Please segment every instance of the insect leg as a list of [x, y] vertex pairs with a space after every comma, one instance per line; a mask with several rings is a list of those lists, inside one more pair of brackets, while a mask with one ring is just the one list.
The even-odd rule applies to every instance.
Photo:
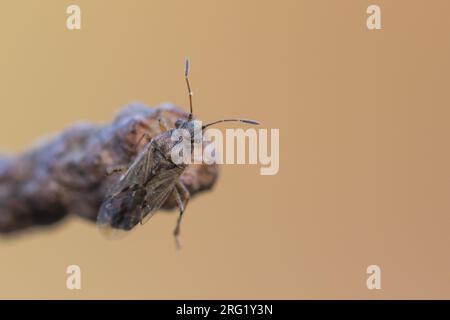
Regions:
[[151, 137], [148, 133], [144, 133], [139, 139], [136, 144], [135, 144], [133, 149], [135, 149], [136, 150], [141, 143], [143, 139], [145, 139], [149, 142], [150, 142], [152, 138]]
[[184, 208], [186, 208], [191, 196], [189, 191], [185, 185], [179, 180], [178, 180], [176, 184], [176, 188], [177, 187], [179, 192], [181, 193], [184, 200]]
[[109, 176], [113, 174], [118, 172], [122, 172], [126, 170], [127, 170], [128, 166], [126, 165], [120, 165], [116, 166], [108, 167], [106, 170], [106, 175]]
[[162, 133], [168, 130], [167, 124], [160, 118], [158, 118], [158, 121], [160, 129]]
[[180, 227], [182, 218], [185, 208], [184, 204], [178, 191], [176, 187], [173, 188], [173, 193], [175, 197], [178, 207], [180, 211], [179, 216], [177, 220], [176, 226], [174, 230], [173, 234], [175, 238], [177, 248], [180, 248], [179, 236], [180, 232]]

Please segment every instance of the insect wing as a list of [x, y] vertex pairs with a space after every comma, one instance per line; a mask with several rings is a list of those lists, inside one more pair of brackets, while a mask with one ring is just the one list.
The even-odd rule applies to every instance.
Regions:
[[121, 237], [125, 231], [131, 230], [137, 224], [141, 221], [142, 209], [147, 190], [143, 186], [146, 180], [148, 180], [150, 172], [149, 167], [152, 161], [154, 145], [150, 142], [138, 155], [125, 173], [112, 185], [105, 198], [99, 211], [97, 219], [97, 224], [102, 235], [106, 238], [112, 239]]
[[131, 230], [141, 219], [142, 204], [146, 196], [146, 190], [139, 185], [133, 185], [132, 187], [117, 194], [115, 196], [106, 198], [101, 207], [97, 219], [97, 224], [101, 233], [105, 238], [112, 239], [120, 238], [127, 231]]
[[144, 225], [152, 217], [157, 210], [161, 208], [161, 207], [172, 191], [171, 189], [167, 189], [163, 191], [155, 194], [151, 197], [151, 205], [148, 205], [144, 206], [141, 212], [141, 217], [140, 221], [141, 225]]
[[147, 187], [146, 197], [145, 204], [141, 213], [141, 224], [145, 224], [164, 203], [173, 191], [176, 182], [183, 171], [183, 168], [174, 167], [168, 170], [159, 170], [159, 174], [153, 177]]
[[148, 175], [151, 174], [149, 169], [153, 161], [154, 155], [154, 144], [150, 141], [138, 155], [129, 167], [127, 171], [114, 183], [112, 185], [108, 191], [106, 198], [114, 196], [119, 193], [134, 185], [143, 185], [148, 178]]

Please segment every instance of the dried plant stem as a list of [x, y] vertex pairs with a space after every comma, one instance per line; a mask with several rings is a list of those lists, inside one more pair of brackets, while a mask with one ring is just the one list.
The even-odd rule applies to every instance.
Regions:
[[[188, 119], [188, 114], [177, 107], [168, 104], [155, 108], [151, 108], [138, 104], [131, 104], [120, 111], [113, 123], [102, 126], [87, 124], [77, 124], [50, 140], [43, 143], [20, 155], [13, 157], [0, 157], [0, 233], [9, 233], [35, 226], [53, 224], [69, 214], [75, 214], [92, 221], [96, 220], [97, 213], [107, 190], [117, 176], [106, 176], [107, 168], [129, 164], [143, 146], [135, 147], [140, 137], [146, 132], [152, 137], [160, 133], [158, 119], [161, 118], [169, 127], [173, 127], [177, 118]], [[218, 169], [216, 165], [199, 164], [189, 166], [180, 178], [193, 196], [199, 192], [212, 188], [218, 175]], [[171, 209], [175, 207], [174, 199], [168, 199], [164, 205], [163, 209]]]

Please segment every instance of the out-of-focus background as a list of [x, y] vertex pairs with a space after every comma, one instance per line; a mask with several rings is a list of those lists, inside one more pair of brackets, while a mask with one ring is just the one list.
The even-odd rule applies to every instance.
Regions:
[[[187, 209], [182, 232], [183, 250], [176, 252], [172, 236], [176, 214], [161, 214], [123, 240], [112, 242], [101, 239], [94, 225], [75, 217], [55, 226], [0, 240], [0, 298], [337, 298], [450, 298], [450, 161], [449, 134], [450, 26], [448, 1], [377, 1], [382, 13], [382, 30], [370, 31], [366, 28], [366, 9], [373, 1], [263, 0], [229, 1], [129, 1], [3, 0], [0, 13], [0, 147], [6, 153], [18, 153], [32, 146], [37, 138], [53, 135], [76, 121], [109, 122], [120, 107], [137, 100], [152, 106], [167, 101], [186, 107], [187, 99], [183, 73], [183, 57], [190, 56], [196, 116], [206, 121], [233, 115], [258, 119], [264, 128], [280, 128], [280, 172], [274, 176], [260, 176], [258, 166], [224, 165], [215, 189], [194, 199]], [[66, 289], [66, 266], [77, 263], [82, 269], [82, 291]], [[66, 9], [71, 3], [81, 6], [82, 30], [66, 30]], [[366, 289], [366, 268], [373, 263], [382, 269], [382, 290]]]

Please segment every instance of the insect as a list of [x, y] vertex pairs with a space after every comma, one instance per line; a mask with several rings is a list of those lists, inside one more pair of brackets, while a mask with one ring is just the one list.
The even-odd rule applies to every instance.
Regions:
[[[190, 134], [190, 143], [194, 144], [194, 127], [192, 93], [188, 75], [189, 71], [189, 60], [186, 58], [184, 75], [188, 91], [190, 112], [187, 120], [179, 119], [175, 122], [175, 128], [169, 129], [159, 120], [161, 133], [151, 139], [147, 133], [139, 139], [138, 146], [143, 139], [149, 141], [129, 166], [109, 169], [109, 174], [116, 172], [122, 172], [121, 176], [112, 186], [104, 200], [98, 213], [97, 222], [102, 234], [108, 238], [113, 238], [124, 231], [129, 231], [138, 224], [143, 224], [151, 218], [158, 209], [162, 206], [169, 196], [173, 196], [176, 201], [179, 210], [179, 214], [173, 234], [178, 248], [179, 242], [180, 226], [185, 209], [190, 198], [190, 193], [186, 186], [180, 181], [180, 177], [187, 165], [186, 163], [177, 164], [172, 161], [171, 152], [176, 145], [183, 142], [182, 139], [171, 139], [175, 129], [183, 129]], [[232, 121], [238, 121], [251, 124], [258, 125], [257, 121], [241, 119], [223, 119], [201, 126], [202, 131], [210, 126], [221, 122]]]

